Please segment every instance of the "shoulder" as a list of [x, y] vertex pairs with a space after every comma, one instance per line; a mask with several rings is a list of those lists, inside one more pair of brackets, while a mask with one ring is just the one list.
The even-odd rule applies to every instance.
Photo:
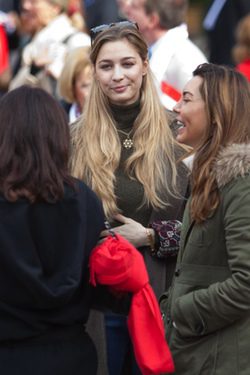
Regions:
[[75, 183], [76, 188], [76, 192], [85, 198], [90, 200], [90, 202], [93, 201], [99, 202], [99, 199], [96, 194], [86, 183], [79, 179], [73, 177], [73, 179]]
[[[188, 38], [184, 40], [183, 41], [179, 49], [178, 50], [179, 55], [181, 55], [188, 52], [192, 52], [193, 55], [192, 56], [193, 57], [197, 59], [207, 61], [207, 60], [204, 54], [200, 48], [189, 38]], [[190, 57], [191, 59], [191, 55]]]
[[77, 199], [82, 209], [82, 212], [87, 212], [89, 217], [95, 217], [94, 221], [100, 219], [102, 224], [104, 219], [103, 207], [101, 201], [94, 191], [86, 184], [82, 181], [76, 178], [74, 178], [75, 186], [74, 192], [77, 197], [76, 199]]
[[187, 71], [190, 75], [190, 71], [193, 72], [193, 71], [199, 64], [207, 62], [207, 58], [206, 57], [203, 53], [190, 39], [186, 39], [185, 41], [184, 39], [178, 48], [177, 47], [173, 55], [170, 63], [173, 64], [177, 65], [180, 70], [184, 72]]
[[207, 62], [207, 60], [205, 56], [192, 42], [187, 39], [176, 49], [169, 62], [168, 68], [166, 72], [166, 80], [169, 82], [181, 91], [188, 80], [192, 78], [193, 72], [199, 64]]
[[80, 47], [90, 46], [90, 39], [89, 35], [76, 29], [74, 29], [71, 35], [69, 35], [66, 41], [66, 43], [69, 49]]
[[69, 126], [70, 126], [70, 134], [73, 145], [75, 143], [79, 136], [79, 132], [81, 131], [82, 127], [82, 116], [80, 115], [75, 121], [71, 122]]
[[197, 65], [208, 61], [205, 55], [199, 47], [189, 38], [187, 33], [186, 37], [184, 34], [179, 40], [178, 46], [175, 49], [173, 55], [173, 59], [177, 64], [181, 64], [185, 66], [191, 66], [192, 68], [197, 66]]

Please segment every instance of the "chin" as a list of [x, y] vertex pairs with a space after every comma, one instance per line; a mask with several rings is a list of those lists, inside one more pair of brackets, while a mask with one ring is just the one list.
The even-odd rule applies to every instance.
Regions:
[[186, 143], [186, 138], [182, 135], [177, 135], [176, 140], [180, 143], [187, 144], [188, 145], [187, 141]]
[[134, 101], [130, 99], [124, 98], [115, 98], [117, 99], [112, 101], [114, 104], [124, 106], [129, 105], [134, 103]]

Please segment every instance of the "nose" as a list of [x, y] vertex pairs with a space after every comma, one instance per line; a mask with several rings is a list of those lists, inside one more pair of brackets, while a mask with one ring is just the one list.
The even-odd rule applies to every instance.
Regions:
[[131, 12], [132, 5], [132, 1], [130, 0], [126, 0], [120, 1], [118, 0], [119, 4], [119, 6], [122, 12], [126, 17], [127, 18], [131, 21], [135, 21], [131, 18], [133, 18], [133, 12]]
[[124, 74], [122, 68], [120, 66], [116, 65], [114, 68], [113, 73], [113, 80], [118, 81], [122, 80], [124, 76]]
[[32, 5], [30, 0], [23, 0], [21, 4], [21, 9], [22, 11], [30, 9]]
[[179, 100], [175, 105], [173, 108], [173, 111], [177, 113], [181, 112], [180, 111], [180, 105], [181, 101]]

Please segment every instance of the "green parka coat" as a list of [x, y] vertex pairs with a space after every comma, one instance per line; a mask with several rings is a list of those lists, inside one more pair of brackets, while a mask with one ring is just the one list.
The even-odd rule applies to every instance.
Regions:
[[169, 292], [161, 297], [161, 306], [166, 332], [166, 337], [173, 355], [176, 369], [175, 375], [250, 375], [250, 369], [250, 145], [243, 144], [239, 145], [234, 144], [222, 150], [216, 162], [214, 170], [220, 192], [220, 204], [213, 215], [200, 225], [190, 222], [189, 208], [187, 204], [184, 217], [180, 251], [177, 263], [173, 284]]

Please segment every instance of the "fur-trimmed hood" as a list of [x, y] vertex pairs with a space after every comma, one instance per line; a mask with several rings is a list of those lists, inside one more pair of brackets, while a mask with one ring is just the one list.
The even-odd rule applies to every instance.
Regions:
[[244, 177], [243, 176], [250, 173], [250, 144], [233, 144], [226, 147], [221, 150], [215, 162], [214, 169], [218, 186], [220, 189], [232, 180], [240, 176]]

